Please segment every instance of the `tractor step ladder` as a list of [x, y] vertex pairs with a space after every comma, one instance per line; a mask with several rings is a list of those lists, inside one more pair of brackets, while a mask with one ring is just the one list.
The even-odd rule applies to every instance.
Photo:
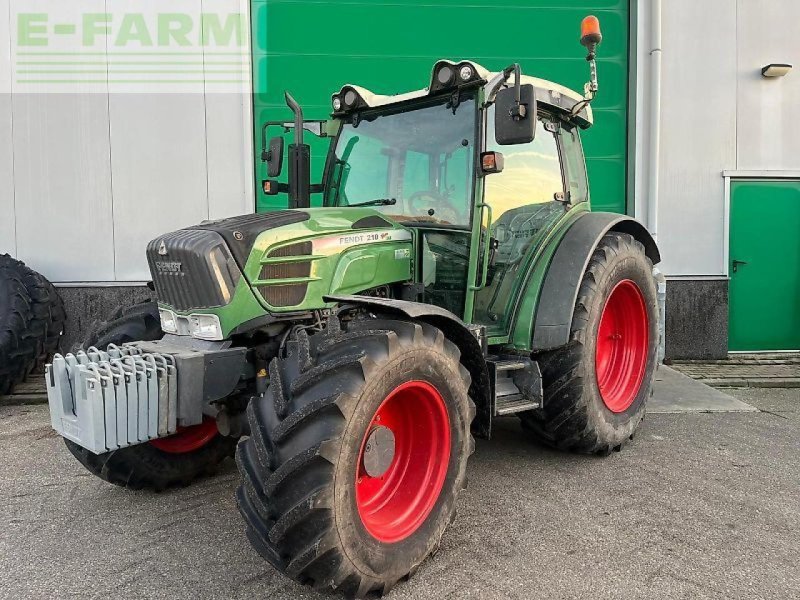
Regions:
[[488, 361], [494, 394], [494, 416], [502, 416], [524, 411], [536, 409], [542, 407], [542, 391], [541, 374], [537, 363], [525, 357], [491, 357]]

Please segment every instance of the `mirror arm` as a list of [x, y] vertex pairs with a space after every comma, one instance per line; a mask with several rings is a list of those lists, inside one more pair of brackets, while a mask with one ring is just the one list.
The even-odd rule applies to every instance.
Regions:
[[515, 88], [515, 103], [511, 110], [511, 116], [516, 122], [526, 118], [527, 114], [527, 107], [521, 103], [521, 69], [519, 63], [513, 63], [503, 70], [499, 80], [492, 88], [485, 103], [487, 107], [493, 102], [501, 86], [505, 84], [512, 73], [514, 73], [515, 79], [514, 90]]
[[501, 87], [505, 84], [512, 73], [515, 75], [515, 94], [516, 106], [520, 107], [521, 93], [521, 69], [518, 63], [514, 63], [505, 68], [498, 77], [498, 83], [494, 84], [489, 93], [484, 105], [488, 106], [494, 102], [494, 98]]

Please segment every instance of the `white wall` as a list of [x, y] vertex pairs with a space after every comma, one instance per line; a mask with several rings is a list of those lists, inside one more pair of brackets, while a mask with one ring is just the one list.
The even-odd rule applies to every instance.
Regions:
[[16, 253], [15, 213], [12, 138], [11, 73], [9, 17], [9, 0], [0, 0], [0, 253]]
[[[800, 107], [800, 44], [798, 40], [798, 27], [800, 23], [800, 3], [792, 0], [773, 0], [766, 2], [739, 0], [737, 4], [737, 66], [738, 78], [737, 101], [737, 170], [760, 169], [800, 169], [800, 120], [797, 115]], [[794, 65], [793, 71], [783, 78], [763, 78], [760, 73], [761, 67], [771, 63], [789, 63]]]
[[[143, 249], [148, 241], [159, 234], [204, 220], [251, 212], [254, 206], [252, 172], [253, 166], [251, 88], [249, 80], [236, 92], [217, 93], [202, 82], [163, 92], [161, 84], [137, 84], [135, 90], [98, 89], [98, 84], [70, 86], [66, 93], [32, 93], [12, 80], [14, 18], [9, 5], [43, 5], [55, 22], [75, 22], [76, 11], [117, 12], [157, 11], [165, 5], [154, 0], [86, 0], [76, 4], [43, 0], [0, 0], [0, 252], [9, 251], [56, 282], [126, 282], [150, 280]], [[250, 12], [246, 0], [178, 0], [169, 4], [170, 11], [199, 15], [205, 9]], [[207, 70], [205, 54], [200, 69]]]
[[[663, 0], [662, 43], [661, 133], [659, 183], [658, 239], [663, 258], [662, 269], [669, 276], [725, 276], [726, 268], [724, 250], [726, 243], [724, 170], [800, 170], [800, 122], [795, 115], [800, 104], [800, 51], [797, 44], [797, 25], [800, 21], [800, 4], [794, 0], [772, 0], [766, 3], [753, 0]], [[647, 62], [650, 2], [643, 2], [645, 19], [639, 28], [640, 88], [636, 110], [645, 115], [649, 103]], [[764, 79], [759, 72], [766, 63], [794, 63], [795, 69], [783, 79]], [[637, 162], [637, 216], [646, 220], [646, 175]]]

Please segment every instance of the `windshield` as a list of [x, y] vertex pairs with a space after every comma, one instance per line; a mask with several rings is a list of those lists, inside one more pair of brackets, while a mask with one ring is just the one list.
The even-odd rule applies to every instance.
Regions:
[[475, 128], [475, 99], [463, 97], [456, 111], [445, 105], [446, 99], [402, 112], [364, 113], [357, 125], [345, 122], [336, 144], [333, 167], [330, 171], [325, 204], [329, 206], [369, 205], [388, 216], [401, 221], [415, 221], [460, 226], [469, 226], [474, 162]]

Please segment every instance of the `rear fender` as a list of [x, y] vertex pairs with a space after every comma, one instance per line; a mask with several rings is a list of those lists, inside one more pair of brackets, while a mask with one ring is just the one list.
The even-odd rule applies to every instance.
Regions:
[[630, 217], [613, 213], [587, 212], [575, 220], [564, 235], [556, 248], [540, 286], [530, 285], [525, 293], [527, 304], [536, 307], [534, 311], [518, 315], [512, 333], [514, 344], [521, 349], [527, 342], [533, 352], [553, 349], [568, 344], [575, 303], [580, 285], [589, 260], [600, 241], [608, 232], [613, 231], [630, 234], [644, 246], [646, 254], [655, 265], [660, 261], [660, 253], [653, 238], [644, 226]]

